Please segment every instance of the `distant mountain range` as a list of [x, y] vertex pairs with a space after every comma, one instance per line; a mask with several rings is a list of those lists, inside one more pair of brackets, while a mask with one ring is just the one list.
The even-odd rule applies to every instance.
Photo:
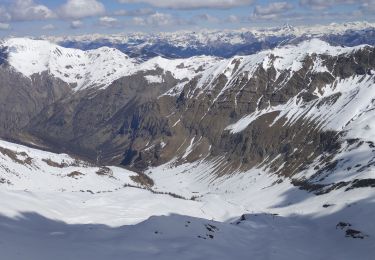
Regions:
[[153, 34], [137, 33], [106, 35], [95, 34], [91, 35], [56, 37], [42, 37], [42, 38], [56, 43], [62, 46], [86, 50], [95, 49], [103, 46], [116, 48], [131, 57], [138, 58], [146, 60], [156, 56], [160, 56], [168, 58], [186, 58], [199, 55], [217, 56], [226, 58], [238, 55], [250, 55], [265, 49], [271, 49], [278, 46], [294, 43], [313, 38], [318, 38], [326, 41], [334, 45], [353, 46], [361, 44], [375, 44], [375, 24], [366, 22], [351, 22], [353, 23], [333, 24], [316, 26], [304, 26], [294, 27], [287, 24], [281, 27], [262, 29], [248, 29], [219, 31], [211, 30], [197, 32], [187, 31], [168, 33], [157, 33]]

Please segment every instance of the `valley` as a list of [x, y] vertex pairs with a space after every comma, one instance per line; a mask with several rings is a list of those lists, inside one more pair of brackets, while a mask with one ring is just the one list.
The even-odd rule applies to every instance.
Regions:
[[372, 220], [375, 209], [375, 152], [374, 117], [375, 51], [373, 45], [338, 46], [317, 38], [303, 40], [259, 51], [250, 55], [238, 55], [228, 58], [217, 56], [195, 56], [183, 58], [154, 57], [149, 59], [130, 56], [112, 47], [84, 50], [63, 47], [49, 41], [24, 38], [9, 38], [0, 43], [0, 237], [0, 249], [5, 259], [125, 259], [238, 259], [371, 259], [375, 251], [375, 226]]

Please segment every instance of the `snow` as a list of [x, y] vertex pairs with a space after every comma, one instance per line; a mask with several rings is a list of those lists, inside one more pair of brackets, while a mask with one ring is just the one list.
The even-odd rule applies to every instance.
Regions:
[[27, 39], [28, 38], [10, 38], [4, 42], [1, 46], [8, 48], [8, 60], [10, 65], [17, 71], [30, 78], [32, 75], [47, 72], [66, 83], [72, 84], [74, 91], [78, 91], [90, 88], [99, 88], [104, 89], [120, 78], [136, 74], [140, 72], [152, 73], [144, 76], [149, 83], [163, 83], [162, 75], [154, 75], [154, 71], [158, 69], [162, 69], [164, 74], [168, 72], [177, 79], [182, 80], [187, 80], [193, 78], [197, 72], [212, 64], [217, 58], [204, 56], [185, 59], [180, 59], [170, 60], [160, 57], [154, 58], [145, 62], [141, 62], [135, 59], [130, 58], [125, 54], [118, 50], [113, 48], [104, 47], [94, 50], [84, 51], [76, 49], [64, 48], [47, 41]]
[[188, 158], [188, 156], [193, 150], [195, 137], [194, 136], [191, 140], [189, 145], [185, 151], [184, 155], [182, 157], [184, 160], [187, 156]]
[[[367, 75], [365, 76], [356, 76], [345, 79], [337, 79], [332, 85], [328, 85], [322, 88], [323, 94], [316, 93], [320, 98], [307, 103], [304, 103], [296, 98], [291, 99], [287, 104], [271, 108], [272, 111], [280, 111], [279, 116], [274, 120], [276, 121], [282, 118], [287, 118], [286, 124], [292, 124], [298, 119], [302, 117], [308, 120], [318, 122], [323, 130], [345, 131], [348, 138], [359, 138], [371, 141], [375, 141], [375, 133], [370, 129], [373, 129], [373, 120], [374, 114], [373, 109], [374, 103], [373, 98], [375, 94], [374, 89], [374, 75]], [[333, 99], [329, 102], [324, 100]]]
[[[357, 76], [345, 79], [338, 79], [332, 84], [322, 88], [322, 93], [317, 92], [313, 93], [319, 97], [319, 99], [306, 104], [302, 100], [297, 98], [299, 93], [291, 99], [285, 104], [258, 110], [258, 108], [252, 113], [244, 116], [236, 122], [225, 127], [233, 134], [243, 131], [254, 121], [261, 116], [268, 113], [277, 111], [280, 112], [275, 122], [286, 117], [286, 124], [291, 124], [302, 117], [311, 121], [321, 122], [322, 128], [326, 130], [347, 131], [348, 137], [355, 138], [362, 138], [375, 141], [375, 132], [369, 130], [375, 128], [371, 119], [374, 116], [372, 111], [374, 91], [374, 75], [368, 75], [366, 76]], [[366, 47], [366, 45], [358, 46], [350, 48], [335, 47], [317, 39], [304, 42], [296, 46], [289, 46], [264, 52], [248, 57], [249, 59], [253, 58], [259, 61], [259, 56], [263, 56], [263, 61], [262, 66], [266, 69], [270, 67], [270, 61], [278, 72], [277, 79], [281, 71], [297, 71], [302, 67], [301, 63], [306, 56], [314, 53], [318, 55], [325, 54], [331, 56], [347, 55]], [[312, 68], [312, 72], [328, 72], [327, 68], [323, 66], [319, 57], [319, 55]], [[334, 96], [339, 95], [335, 102], [329, 102], [322, 104], [323, 100]], [[250, 63], [253, 68], [256, 63]], [[270, 53], [267, 55], [262, 55], [262, 53]], [[278, 57], [272, 60], [271, 57]], [[225, 93], [223, 89], [221, 94]]]
[[9, 63], [18, 71], [27, 77], [47, 71], [55, 77], [60, 79], [65, 82], [71, 84], [78, 84], [74, 89], [78, 90], [93, 86], [107, 86], [135, 66], [135, 61], [116, 49], [104, 47], [96, 50], [84, 51], [73, 49], [64, 48], [46, 41], [26, 39], [27, 38], [11, 38], [2, 45], [8, 47], [9, 55]]
[[[329, 220], [322, 218], [322, 225], [315, 225], [315, 221], [300, 219], [296, 217], [286, 218], [262, 214], [255, 216], [249, 216], [248, 220], [242, 221], [237, 224], [222, 223], [191, 217], [177, 215], [153, 217], [137, 225], [112, 228], [100, 225], [69, 225], [65, 223], [47, 219], [38, 215], [26, 214], [17, 219], [1, 219], [2, 256], [8, 259], [76, 259], [124, 259], [124, 256], [131, 259], [186, 259], [245, 259], [250, 256], [256, 259], [315, 259], [325, 253], [322, 259], [353, 259], [357, 257], [366, 260], [371, 259], [372, 240], [357, 241], [353, 242], [343, 236], [344, 231], [325, 225]], [[361, 253], [368, 251], [369, 255]]]
[[156, 68], [160, 68], [166, 71], [171, 72], [173, 76], [177, 79], [190, 79], [195, 76], [197, 70], [200, 69], [202, 70], [207, 67], [213, 62], [218, 60], [217, 58], [208, 56], [197, 56], [192, 58], [184, 59], [167, 59], [160, 57], [156, 57], [143, 63], [141, 66], [141, 70], [151, 70]]
[[350, 22], [348, 23], [333, 23], [324, 25], [292, 26], [288, 25], [280, 27], [268, 28], [244, 28], [237, 30], [209, 30], [205, 29], [193, 31], [186, 30], [174, 32], [164, 32], [148, 34], [144, 33], [125, 33], [107, 35], [101, 34], [92, 34], [71, 36], [46, 36], [41, 38], [57, 43], [62, 42], [107, 42], [115, 44], [125, 44], [134, 45], [138, 44], [145, 45], [151, 45], [160, 42], [164, 42], [176, 47], [183, 48], [197, 48], [201, 46], [214, 46], [220, 44], [243, 44], [250, 40], [261, 40], [267, 37], [277, 37], [284, 36], [305, 37], [303, 36], [317, 37], [329, 34], [340, 35], [348, 31], [360, 31], [375, 28], [375, 24], [368, 22]]
[[[302, 62], [305, 57], [313, 54], [320, 55], [326, 55], [335, 57], [344, 54], [349, 54], [364, 48], [367, 45], [361, 45], [354, 47], [347, 47], [333, 46], [319, 39], [311, 39], [301, 43], [296, 46], [290, 45], [273, 49], [274, 50], [264, 51], [264, 53], [269, 53], [269, 55], [264, 59], [263, 64], [263, 68], [266, 69], [272, 64], [277, 71], [289, 70], [293, 72], [300, 70], [302, 67]], [[314, 65], [316, 66], [312, 71], [324, 71], [324, 67], [322, 68], [319, 62]], [[275, 60], [271, 59], [275, 57]]]
[[149, 84], [150, 83], [162, 83], [163, 81], [163, 80], [162, 76], [158, 75], [149, 75], [145, 76], [145, 77]]
[[[324, 72], [329, 70], [321, 62], [320, 55], [326, 55], [335, 57], [341, 55], [348, 55], [351, 53], [367, 47], [367, 45], [362, 45], [354, 47], [348, 47], [332, 46], [322, 40], [316, 39], [311, 39], [303, 42], [297, 45], [290, 45], [276, 48], [272, 50], [265, 50], [253, 55], [243, 56], [236, 56], [230, 59], [223, 59], [212, 63], [212, 65], [207, 67], [203, 72], [196, 75], [199, 79], [195, 89], [200, 90], [200, 94], [212, 91], [217, 86], [216, 81], [222, 74], [228, 79], [225, 85], [216, 96], [213, 101], [214, 103], [220, 97], [225, 94], [227, 90], [236, 85], [241, 78], [247, 78], [248, 80], [253, 77], [257, 69], [261, 66], [266, 70], [273, 66], [276, 70], [277, 75], [274, 80], [276, 81], [282, 72], [288, 71], [291, 78], [294, 72], [302, 69], [302, 63], [306, 57], [315, 54], [317, 55], [312, 72]], [[166, 94], [175, 95], [180, 93], [184, 85], [179, 85], [168, 91]], [[287, 82], [290, 78], [286, 78], [283, 82]], [[234, 66], [237, 62], [238, 66]]]
[[[325, 42], [317, 39], [308, 40], [295, 46], [287, 46], [260, 52], [256, 54], [247, 56], [237, 56], [230, 59], [223, 59], [207, 56], [200, 56], [184, 59], [166, 59], [159, 56], [143, 62], [130, 58], [125, 54], [113, 48], [104, 47], [94, 50], [84, 51], [76, 49], [64, 48], [47, 41], [26, 39], [27, 38], [10, 38], [1, 45], [7, 47], [9, 55], [8, 60], [10, 65], [17, 71], [30, 78], [32, 75], [47, 72], [66, 83], [71, 84], [74, 91], [78, 91], [90, 88], [104, 89], [120, 78], [133, 75], [142, 72], [149, 84], [162, 84], [164, 75], [169, 73], [176, 79], [182, 81], [173, 88], [167, 91], [166, 95], [176, 95], [180, 93], [187, 82], [195, 78], [199, 78], [196, 88], [205, 91], [211, 91], [215, 85], [215, 80], [221, 75], [225, 75], [228, 81], [216, 98], [224, 94], [226, 90], [232, 86], [240, 75], [250, 78], [261, 64], [265, 70], [273, 65], [277, 71], [276, 80], [282, 71], [296, 72], [301, 68], [303, 59], [310, 54], [337, 56], [343, 54], [348, 54], [366, 46], [360, 46], [348, 48], [332, 46]], [[327, 71], [326, 67], [319, 63], [319, 57], [312, 71]], [[162, 71], [155, 74], [158, 69]]]
[[259, 111], [258, 108], [254, 113], [247, 115], [243, 117], [235, 123], [227, 126], [225, 129], [230, 131], [230, 133], [235, 134], [241, 132], [247, 128], [251, 123], [261, 116], [268, 113], [273, 111], [273, 110], [270, 106], [268, 109], [264, 109]]
[[[4, 259], [68, 259], [74, 258], [85, 259], [123, 259], [124, 255], [133, 259], [174, 259], [222, 259], [245, 258], [250, 255], [258, 259], [331, 259], [337, 257], [341, 259], [351, 259], [355, 256], [369, 260], [375, 251], [374, 242], [375, 227], [371, 223], [375, 190], [368, 188], [349, 191], [337, 190], [325, 195], [315, 196], [292, 186], [286, 178], [282, 183], [274, 184], [278, 177], [267, 172], [266, 166], [255, 168], [245, 173], [234, 172], [232, 176], [214, 177], [213, 172], [222, 160], [202, 161], [177, 165], [173, 162], [151, 169], [146, 173], [155, 180], [155, 192], [171, 192], [189, 198], [194, 196], [196, 200], [185, 200], [135, 187], [123, 187], [126, 183], [136, 185], [129, 177], [137, 174], [124, 169], [111, 167], [112, 175], [96, 175], [98, 168], [72, 158], [67, 155], [44, 152], [0, 140], [0, 147], [14, 152], [21, 161], [28, 157], [32, 158], [30, 165], [17, 162], [0, 151], [0, 177], [9, 180], [11, 184], [0, 184], [0, 245]], [[368, 237], [359, 240], [345, 237], [345, 231], [335, 226], [342, 221], [349, 223]], [[48, 165], [42, 159], [48, 159], [58, 163], [66, 163], [66, 167], [60, 168]], [[81, 171], [86, 175], [75, 178], [67, 177], [66, 172]], [[326, 209], [321, 206], [326, 203], [335, 204]], [[88, 189], [93, 192], [80, 192]], [[241, 214], [247, 214], [240, 220]]]

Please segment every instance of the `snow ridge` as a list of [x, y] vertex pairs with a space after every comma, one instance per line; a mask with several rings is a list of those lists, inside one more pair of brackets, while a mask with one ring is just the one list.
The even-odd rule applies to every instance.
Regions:
[[[182, 59], [170, 60], [159, 57], [143, 62], [131, 58], [117, 49], [105, 47], [93, 50], [84, 51], [77, 49], [65, 48], [46, 41], [23, 38], [11, 38], [6, 41], [0, 46], [6, 48], [8, 52], [8, 62], [14, 69], [27, 77], [44, 72], [48, 72], [55, 77], [67, 83], [72, 85], [75, 91], [96, 87], [97, 88], [105, 88], [119, 78], [135, 74], [141, 71], [152, 71], [161, 68], [165, 73], [170, 72], [175, 78], [180, 80], [192, 78], [198, 69], [209, 65], [217, 58], [203, 56], [186, 59]], [[147, 80], [155, 84], [155, 78], [148, 77]], [[163, 82], [158, 78], [157, 83]]]
[[[229, 59], [224, 59], [208, 56], [200, 56], [184, 59], [168, 59], [160, 57], [156, 57], [144, 62], [129, 57], [117, 49], [105, 47], [93, 50], [84, 51], [77, 49], [65, 48], [46, 41], [23, 38], [11, 38], [0, 45], [8, 50], [8, 63], [17, 71], [27, 77], [44, 72], [49, 73], [62, 81], [72, 85], [74, 92], [90, 88], [106, 88], [117, 79], [141, 72], [151, 75], [145, 75], [148, 82], [161, 84], [163, 80], [163, 75], [168, 72], [175, 78], [179, 80], [190, 80], [196, 76], [200, 76], [199, 88], [205, 89], [218, 75], [223, 74], [228, 78], [246, 72], [250, 77], [260, 63], [266, 69], [272, 64], [277, 71], [288, 69], [296, 72], [301, 66], [303, 58], [312, 53], [336, 56], [344, 53], [348, 53], [364, 47], [364, 45], [356, 47], [342, 47], [332, 46], [322, 40], [314, 39], [303, 42], [296, 46], [292, 45], [260, 52], [256, 54], [247, 56], [239, 56]], [[148, 73], [159, 69], [163, 71], [162, 75], [156, 75]], [[236, 60], [241, 60], [238, 70], [234, 71]], [[317, 67], [316, 70], [325, 70]]]
[[[319, 39], [311, 39], [298, 44], [299, 45], [290, 45], [276, 48], [272, 50], [268, 50], [262, 51], [256, 54], [245, 56], [236, 56], [230, 59], [223, 59], [217, 62], [199, 75], [200, 79], [197, 85], [197, 88], [203, 91], [210, 91], [214, 86], [213, 82], [220, 76], [223, 75], [229, 80], [226, 86], [217, 97], [217, 98], [223, 94], [226, 89], [230, 88], [237, 78], [242, 75], [250, 79], [258, 68], [260, 65], [266, 70], [273, 66], [275, 69], [277, 74], [275, 78], [277, 80], [282, 71], [289, 71], [290, 77], [295, 72], [301, 69], [304, 60], [308, 55], [317, 54], [317, 60], [314, 64], [313, 70], [317, 72], [327, 71], [327, 69], [324, 65], [320, 63], [319, 55], [326, 55], [334, 57], [341, 55], [347, 55], [369, 46], [367, 45], [361, 45], [354, 47], [350, 47], [332, 46], [326, 42]], [[181, 86], [176, 86], [175, 90], [168, 91], [170, 93], [178, 93], [182, 90]]]

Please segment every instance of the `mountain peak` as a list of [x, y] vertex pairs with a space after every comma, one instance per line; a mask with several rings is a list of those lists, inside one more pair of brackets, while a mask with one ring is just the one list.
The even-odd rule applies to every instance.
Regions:
[[188, 59], [166, 59], [159, 56], [144, 62], [132, 58], [115, 48], [105, 46], [95, 49], [85, 51], [77, 49], [62, 47], [45, 40], [36, 40], [25, 38], [12, 38], [5, 41], [1, 46], [7, 48], [7, 59], [9, 64], [17, 71], [27, 77], [47, 71], [55, 77], [69, 84], [73, 84], [75, 91], [91, 88], [105, 88], [117, 79], [137, 73], [141, 71], [152, 71], [159, 68], [166, 72], [170, 72], [176, 79], [180, 80], [193, 77], [198, 72], [199, 68], [210, 66], [211, 62], [215, 62], [218, 59], [214, 57], [202, 56], [192, 57]]
[[57, 45], [48, 41], [42, 40], [36, 40], [25, 38], [12, 38], [5, 41], [1, 46], [7, 47], [9, 64], [22, 74], [27, 77], [47, 71], [54, 76], [70, 84], [77, 84], [76, 89], [81, 89], [93, 86], [105, 86], [109, 84], [126, 70], [133, 67], [136, 61], [130, 58], [125, 54], [115, 48], [103, 47], [93, 50], [83, 51], [78, 49], [66, 48]]

